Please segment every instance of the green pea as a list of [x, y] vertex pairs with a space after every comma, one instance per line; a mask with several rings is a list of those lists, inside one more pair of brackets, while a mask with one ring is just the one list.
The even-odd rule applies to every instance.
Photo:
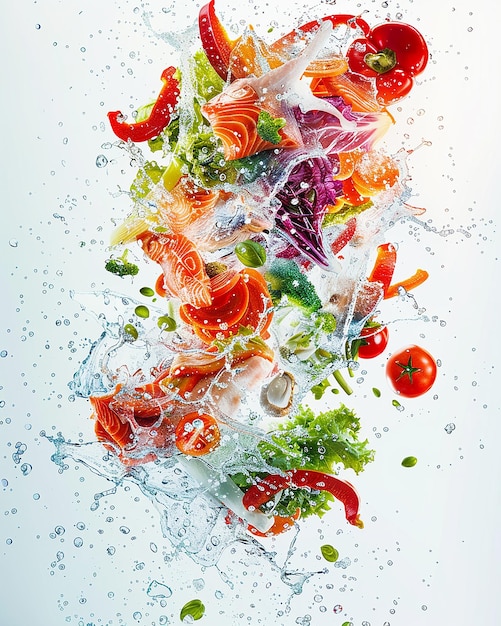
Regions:
[[374, 396], [378, 398], [381, 397], [381, 391], [378, 389], [374, 387], [373, 386], [372, 391], [374, 395]]
[[180, 619], [182, 620], [189, 615], [195, 620], [199, 619], [204, 615], [205, 611], [205, 607], [203, 603], [199, 599], [195, 599], [186, 603], [181, 610], [180, 615]]
[[137, 340], [138, 336], [138, 332], [136, 328], [131, 324], [126, 324], [123, 329], [126, 336], [126, 340], [133, 341]]
[[150, 297], [154, 296], [155, 293], [153, 289], [149, 287], [142, 287], [139, 291], [143, 296]]
[[401, 407], [400, 401], [399, 403], [396, 399], [392, 400], [392, 405], [397, 408]]
[[246, 240], [235, 245], [235, 254], [242, 264], [248, 267], [255, 268], [263, 266], [266, 261], [266, 252], [263, 246], [258, 243], [251, 240]]
[[400, 464], [404, 467], [412, 467], [416, 465], [418, 461], [416, 457], [412, 456], [407, 456], [409, 457], [405, 457]]
[[336, 562], [339, 557], [339, 552], [332, 545], [326, 544], [321, 546], [320, 550], [323, 558], [329, 562]]
[[139, 317], [144, 318], [148, 318], [150, 314], [148, 307], [147, 307], [143, 305], [140, 305], [135, 308], [135, 314]]
[[160, 329], [163, 330], [170, 332], [174, 331], [177, 327], [176, 321], [171, 317], [166, 315], [167, 316], [161, 316], [158, 320], [157, 324]]

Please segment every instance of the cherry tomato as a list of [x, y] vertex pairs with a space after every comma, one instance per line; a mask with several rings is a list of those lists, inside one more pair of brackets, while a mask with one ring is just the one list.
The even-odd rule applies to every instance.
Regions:
[[183, 416], [177, 426], [175, 432], [175, 442], [178, 449], [184, 454], [191, 456], [202, 456], [209, 453], [219, 445], [221, 437], [220, 430], [214, 417], [207, 414], [200, 414], [197, 412], [192, 412]]
[[362, 341], [358, 349], [358, 356], [363, 359], [369, 359], [374, 358], [383, 353], [387, 346], [389, 337], [389, 332], [386, 326], [378, 325], [380, 326], [368, 326], [363, 328], [360, 337]]
[[410, 398], [420, 396], [427, 392], [431, 388], [435, 381], [437, 373], [437, 367], [435, 359], [427, 351], [420, 347], [415, 345], [411, 345], [393, 354], [389, 359], [386, 366], [386, 375], [390, 384], [396, 393], [404, 397]]

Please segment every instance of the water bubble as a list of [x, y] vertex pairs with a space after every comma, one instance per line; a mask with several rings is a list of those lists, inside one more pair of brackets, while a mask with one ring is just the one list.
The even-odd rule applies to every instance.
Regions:
[[172, 596], [172, 590], [166, 585], [155, 580], [153, 580], [150, 584], [147, 590], [147, 595], [152, 598], [168, 598]]
[[32, 467], [31, 465], [27, 463], [23, 463], [20, 467], [20, 469], [23, 475], [26, 476], [32, 471]]
[[109, 546], [107, 549], [107, 553], [112, 556], [113, 555], [115, 554], [116, 550], [117, 549], [113, 546]]
[[338, 604], [333, 607], [333, 612], [337, 614], [340, 613], [343, 609], [343, 607], [339, 604]]
[[73, 542], [74, 546], [78, 548], [82, 547], [84, 543], [82, 538], [80, 537], [76, 537]]
[[6, 488], [8, 485], [9, 484], [7, 479], [3, 478], [2, 480], [1, 478], [0, 485], [4, 488]]
[[106, 167], [107, 163], [108, 165], [108, 160], [106, 156], [101, 154], [96, 157], [96, 161], [95, 162], [97, 167], [100, 168]]
[[19, 244], [18, 240], [13, 238], [9, 240], [9, 245], [14, 248], [17, 248]]
[[448, 433], [446, 434], [451, 434], [455, 429], [456, 428], [455, 424], [451, 423], [448, 423], [444, 428], [444, 430]]
[[0, 356], [1, 358], [5, 358], [8, 354], [7, 350], [3, 350], [1, 351], [0, 352]]

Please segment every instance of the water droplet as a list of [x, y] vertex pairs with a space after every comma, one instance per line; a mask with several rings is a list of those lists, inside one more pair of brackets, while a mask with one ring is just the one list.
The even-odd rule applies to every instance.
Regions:
[[3, 488], [6, 488], [8, 485], [8, 480], [4, 478], [2, 479], [1, 479], [0, 483]]
[[18, 240], [13, 238], [9, 240], [9, 245], [14, 248], [17, 248], [19, 244]]
[[74, 546], [78, 548], [82, 547], [84, 542], [83, 543], [83, 539], [80, 537], [76, 537], [73, 542]]
[[155, 580], [153, 580], [150, 584], [147, 590], [147, 596], [154, 598], [168, 598], [172, 596], [172, 590], [166, 585]]
[[107, 163], [108, 165], [108, 160], [106, 156], [101, 154], [96, 157], [96, 162], [95, 162], [97, 167], [100, 168], [106, 167]]
[[27, 463], [23, 463], [20, 467], [20, 469], [23, 475], [26, 476], [31, 472], [32, 468], [32, 466], [31, 465]]
[[455, 424], [451, 423], [448, 423], [444, 428], [444, 430], [448, 433], [446, 434], [451, 434], [455, 429], [456, 428]]

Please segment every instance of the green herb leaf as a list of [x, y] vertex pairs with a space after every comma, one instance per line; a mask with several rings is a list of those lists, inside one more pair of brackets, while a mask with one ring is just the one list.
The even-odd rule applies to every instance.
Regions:
[[191, 616], [195, 620], [199, 620], [204, 615], [205, 611], [205, 607], [201, 600], [195, 599], [186, 603], [181, 610], [180, 617], [182, 622], [187, 616]]
[[326, 544], [321, 546], [320, 550], [323, 558], [329, 562], [336, 562], [339, 557], [339, 552], [332, 545]]

